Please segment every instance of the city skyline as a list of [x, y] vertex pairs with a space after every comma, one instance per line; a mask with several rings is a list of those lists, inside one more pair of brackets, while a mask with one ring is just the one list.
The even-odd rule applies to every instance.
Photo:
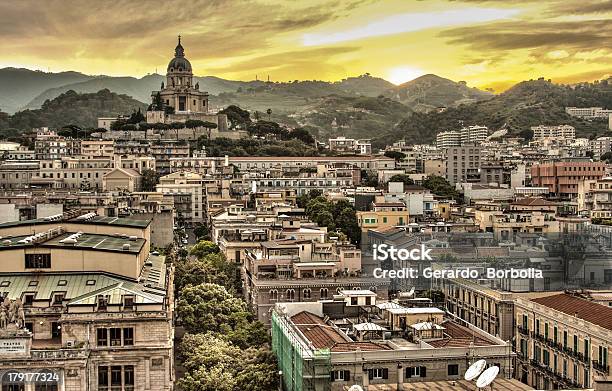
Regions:
[[611, 75], [609, 20], [612, 10], [610, 3], [597, 1], [520, 1], [509, 5], [500, 1], [329, 1], [321, 0], [314, 3], [265, 1], [230, 1], [181, 4], [175, 8], [161, 2], [134, 2], [106, 4], [82, 2], [73, 4], [48, 2], [43, 5], [25, 2], [0, 4], [1, 44], [0, 67], [21, 67], [55, 72], [72, 70], [90, 74], [139, 77], [155, 72], [164, 73], [168, 55], [176, 44], [176, 35], [182, 35], [186, 53], [197, 75], [209, 75], [238, 80], [269, 79], [274, 81], [305, 80], [335, 80], [367, 73], [399, 84], [430, 73], [456, 80], [465, 80], [471, 86], [501, 91], [522, 80], [544, 77], [562, 83], [597, 80]]

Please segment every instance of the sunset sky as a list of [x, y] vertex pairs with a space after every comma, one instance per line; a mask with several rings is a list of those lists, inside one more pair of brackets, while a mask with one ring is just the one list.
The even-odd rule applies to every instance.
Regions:
[[274, 0], [140, 1], [58, 0], [35, 1], [22, 0], [0, 2], [0, 67], [20, 67], [53, 71], [74, 70], [89, 74], [128, 75], [140, 77], [156, 71], [163, 73], [173, 53], [177, 34], [182, 34], [187, 59], [191, 60], [196, 76], [212, 75], [230, 79], [251, 80], [255, 78], [283, 81], [298, 79], [336, 80], [368, 72], [397, 84], [431, 72], [454, 80], [466, 80], [470, 86], [495, 88], [498, 92], [518, 81], [543, 76], [559, 82], [570, 82], [599, 79], [612, 73], [612, 1], [574, 0], [548, 1], [459, 0], [455, 1], [369, 0], [338, 0], [280, 1]]

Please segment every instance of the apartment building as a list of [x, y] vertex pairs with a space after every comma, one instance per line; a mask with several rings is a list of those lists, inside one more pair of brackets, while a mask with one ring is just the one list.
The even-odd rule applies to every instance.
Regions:
[[294, 157], [228, 157], [229, 164], [233, 164], [242, 172], [259, 169], [263, 170], [267, 170], [275, 168], [282, 168], [285, 172], [292, 171], [299, 172], [300, 169], [307, 168], [315, 168], [320, 164], [326, 165], [341, 164], [350, 165], [363, 170], [370, 170], [374, 171], [395, 169], [395, 160], [384, 156], [333, 156], [327, 157], [323, 156], [311, 157], [301, 157], [297, 159]]
[[336, 138], [330, 138], [328, 141], [330, 151], [342, 154], [349, 154], [370, 155], [372, 152], [371, 140], [367, 139], [352, 139], [341, 136]]
[[515, 310], [517, 363], [516, 375], [522, 382], [538, 389], [587, 388], [593, 387], [595, 378], [610, 381], [610, 341], [612, 341], [612, 308], [595, 303], [573, 294], [563, 293], [539, 298], [517, 298]]
[[565, 110], [566, 113], [572, 116], [584, 118], [607, 118], [612, 114], [612, 110], [604, 109], [600, 107], [587, 107], [583, 108], [575, 107], [566, 107]]
[[488, 128], [485, 126], [474, 125], [476, 126], [471, 126], [465, 127], [460, 130], [460, 139], [461, 145], [464, 145], [472, 143], [475, 144], [483, 142], [487, 139], [488, 135]]
[[561, 141], [566, 140], [575, 140], [575, 128], [569, 125], [558, 125], [554, 126], [540, 125], [538, 126], [530, 127], [533, 132], [533, 138], [536, 140], [540, 140], [553, 139]]
[[80, 154], [85, 156], [96, 157], [112, 157], [114, 154], [114, 140], [81, 140], [81, 145]]
[[361, 276], [361, 250], [355, 246], [345, 243], [279, 238], [279, 239], [261, 242], [255, 250], [244, 250], [245, 256], [242, 269], [243, 277], [243, 291], [246, 301], [257, 315], [258, 320], [269, 326], [271, 322], [271, 309], [278, 302], [314, 302], [330, 299], [343, 289], [367, 289], [376, 293], [378, 297], [387, 299], [389, 280], [365, 277]]
[[436, 135], [436, 147], [440, 149], [444, 149], [453, 147], [457, 147], [461, 145], [461, 133], [457, 131], [447, 131], [445, 132], [441, 132]]
[[3, 390], [72, 390], [101, 391], [172, 390], [174, 379], [172, 308], [172, 269], [167, 267], [163, 257], [149, 253], [150, 222], [129, 219], [101, 218], [89, 214], [72, 218], [59, 215], [46, 219], [0, 224], [2, 265], [0, 269], [0, 284], [4, 301], [1, 312], [16, 319], [15, 323], [1, 322], [0, 327], [0, 341], [3, 370], [27, 374], [46, 373], [53, 375], [45, 384], [28, 382], [26, 378], [7, 379], [3, 381]]
[[466, 182], [480, 182], [480, 169], [482, 154], [482, 149], [480, 146], [473, 144], [469, 144], [458, 147], [445, 148], [446, 172], [445, 178], [452, 184]]
[[184, 195], [190, 199], [187, 210], [175, 209], [175, 219], [184, 219], [191, 223], [204, 221], [205, 216], [204, 213], [203, 185], [202, 176], [197, 173], [182, 171], [169, 174], [161, 177], [156, 187], [157, 192], [165, 194], [171, 194]]
[[69, 138], [57, 135], [58, 134], [45, 128], [44, 130], [38, 132], [35, 141], [35, 153], [36, 159], [43, 160], [48, 160], [61, 159], [62, 157], [78, 155], [80, 154], [81, 140]]
[[513, 372], [512, 363], [514, 354], [509, 343], [457, 319], [444, 317], [444, 312], [437, 308], [412, 308], [374, 298], [369, 290], [341, 290], [333, 301], [314, 303], [294, 303], [280, 302], [275, 305], [272, 312], [272, 349], [276, 354], [279, 368], [282, 372], [281, 381], [285, 389], [295, 389], [343, 391], [354, 385], [358, 385], [367, 390], [438, 389], [434, 384], [438, 381], [445, 381], [444, 385], [460, 382], [469, 365], [477, 359], [485, 359], [488, 366], [499, 366], [500, 373], [497, 381], [514, 390], [525, 390], [517, 381], [510, 380]]
[[366, 243], [369, 230], [373, 230], [380, 231], [398, 226], [407, 225], [410, 221], [410, 216], [407, 206], [402, 202], [386, 202], [376, 202], [372, 203], [372, 209], [367, 211], [357, 211], [356, 215], [358, 224], [361, 229], [362, 239], [362, 243]]
[[600, 137], [596, 139], [589, 142], [589, 148], [592, 153], [595, 160], [600, 160], [602, 155], [612, 151], [612, 137]]
[[563, 161], [558, 161], [538, 163], [531, 166], [531, 179], [533, 187], [548, 187], [549, 195], [559, 198], [566, 199], [571, 199], [577, 197], [579, 183], [585, 180], [597, 180], [602, 178], [605, 174], [606, 168], [606, 164], [602, 162], [594, 162], [583, 160], [567, 160]]
[[446, 309], [451, 313], [471, 324], [506, 341], [511, 340], [515, 334], [514, 325], [514, 300], [515, 294], [496, 290], [469, 280], [461, 279], [443, 279], [440, 284], [445, 295]]
[[32, 182], [32, 178], [38, 175], [40, 165], [39, 161], [31, 160], [5, 160], [0, 162], [0, 188], [5, 189], [21, 189], [29, 187], [30, 183]]
[[592, 218], [612, 218], [612, 177], [604, 177], [597, 180], [587, 180], [579, 182], [577, 196], [578, 212], [585, 212]]

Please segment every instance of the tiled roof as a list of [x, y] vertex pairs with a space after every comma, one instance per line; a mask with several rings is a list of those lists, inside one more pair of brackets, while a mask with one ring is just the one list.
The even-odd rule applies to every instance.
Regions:
[[612, 331], [612, 307], [599, 304], [565, 293], [555, 295], [532, 299], [531, 301], [572, 316], [576, 316], [586, 321]]
[[553, 202], [552, 202], [545, 200], [541, 198], [531, 197], [527, 197], [518, 200], [512, 203], [513, 205], [532, 206], [552, 206], [557, 205]]
[[321, 318], [309, 312], [303, 311], [291, 317], [292, 321], [295, 325], [313, 345], [317, 349], [323, 349], [327, 348], [335, 352], [344, 352], [360, 350], [364, 351], [385, 350], [391, 349], [386, 345], [370, 342], [354, 342], [344, 336], [330, 325], [326, 324]]
[[496, 345], [493, 341], [486, 339], [465, 327], [451, 321], [447, 321], [441, 325], [446, 328], [444, 332], [445, 338], [440, 340], [428, 341], [426, 342], [436, 348], [449, 347], [467, 347], [472, 344], [475, 346], [485, 346]]

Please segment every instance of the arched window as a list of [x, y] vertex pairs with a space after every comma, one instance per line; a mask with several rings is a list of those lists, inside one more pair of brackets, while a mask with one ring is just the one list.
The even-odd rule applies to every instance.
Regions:
[[311, 299], [311, 289], [309, 288], [307, 288], [303, 290], [303, 299], [307, 300]]
[[370, 291], [374, 292], [378, 291], [377, 290], [376, 286], [370, 286], [369, 289]]
[[327, 299], [328, 295], [328, 289], [326, 288], [321, 288], [320, 291], [320, 298], [323, 299]]
[[339, 294], [343, 289], [344, 291], [344, 287], [339, 287], [336, 289], [336, 293]]
[[272, 301], [277, 301], [278, 299], [278, 291], [275, 289], [273, 289], [269, 291], [269, 300]]
[[286, 297], [287, 301], [294, 301], [295, 299], [295, 290], [293, 289], [287, 289], [286, 293]]

